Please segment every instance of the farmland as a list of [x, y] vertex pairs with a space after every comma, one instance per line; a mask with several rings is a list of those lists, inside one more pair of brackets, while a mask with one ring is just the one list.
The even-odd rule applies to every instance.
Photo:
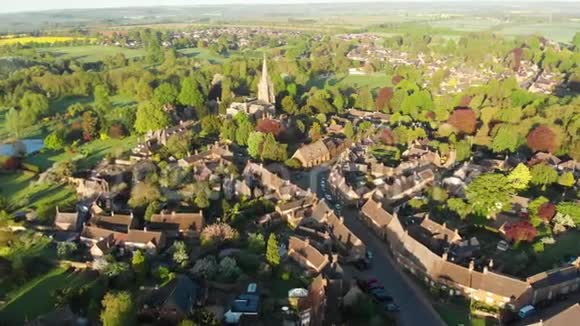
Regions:
[[77, 37], [53, 36], [42, 36], [40, 37], [16, 37], [0, 38], [0, 46], [6, 45], [25, 44], [37, 43], [46, 44], [44, 43], [52, 44], [68, 42], [73, 41], [90, 41], [95, 40], [91, 38]]
[[42, 48], [38, 51], [51, 53], [59, 58], [66, 59], [75, 59], [84, 62], [96, 62], [102, 60], [108, 56], [113, 56], [121, 52], [127, 58], [141, 57], [145, 55], [144, 49], [131, 49], [112, 46], [90, 45], [83, 46], [74, 46], [52, 47]]

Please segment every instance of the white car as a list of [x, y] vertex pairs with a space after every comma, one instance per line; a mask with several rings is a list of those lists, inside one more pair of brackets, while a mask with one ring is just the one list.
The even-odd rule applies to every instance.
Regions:
[[502, 240], [501, 239], [498, 243], [496, 248], [500, 251], [507, 251], [509, 249], [509, 245], [506, 241]]

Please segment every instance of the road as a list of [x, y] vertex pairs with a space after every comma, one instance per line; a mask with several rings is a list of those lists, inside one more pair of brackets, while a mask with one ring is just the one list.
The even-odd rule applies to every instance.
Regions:
[[[386, 244], [382, 241], [367, 227], [363, 223], [359, 217], [359, 209], [351, 207], [343, 207], [340, 213], [344, 218], [345, 225], [358, 237], [366, 244], [367, 249], [373, 253], [373, 260], [372, 267], [368, 270], [360, 273], [359, 277], [373, 277], [379, 280], [393, 297], [397, 303], [402, 308], [398, 319], [400, 324], [406, 326], [414, 326], [418, 325], [425, 326], [437, 326], [445, 324], [423, 293], [421, 288], [402, 271], [390, 255]], [[323, 172], [319, 170], [311, 179], [309, 175], [305, 175], [294, 182], [301, 186], [306, 186], [317, 192], [318, 198], [323, 198], [327, 195], [331, 195], [327, 190], [327, 186], [321, 186], [322, 180], [326, 183], [328, 176], [328, 171]]]

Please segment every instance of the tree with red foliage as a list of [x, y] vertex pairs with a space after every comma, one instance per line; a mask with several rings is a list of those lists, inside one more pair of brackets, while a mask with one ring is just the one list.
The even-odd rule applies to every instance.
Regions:
[[10, 156], [7, 160], [3, 162], [2, 167], [3, 169], [12, 171], [17, 169], [20, 168], [21, 164], [21, 159], [17, 157], [13, 156], [11, 158]]
[[275, 120], [269, 119], [262, 119], [257, 122], [255, 130], [264, 133], [270, 133], [277, 137], [281, 132], [283, 127], [282, 127], [281, 123]]
[[381, 133], [380, 139], [383, 144], [388, 145], [394, 145], [396, 142], [396, 137], [392, 130], [388, 129], [383, 129]]
[[92, 111], [87, 111], [83, 113], [82, 118], [82, 122], [81, 122], [83, 133], [83, 139], [86, 141], [90, 141], [94, 139], [98, 134], [98, 130], [97, 127], [98, 123], [98, 119]]
[[404, 79], [403, 77], [399, 75], [396, 75], [392, 77], [392, 84], [395, 85], [396, 85]]
[[556, 213], [556, 206], [553, 204], [548, 202], [541, 205], [538, 209], [538, 216], [544, 220], [550, 222], [555, 215]]
[[467, 134], [471, 134], [475, 131], [477, 119], [476, 114], [473, 110], [468, 108], [464, 109], [456, 109], [451, 115], [448, 120], [448, 122], [460, 131]]
[[392, 98], [394, 93], [392, 88], [390, 87], [384, 87], [379, 90], [378, 95], [376, 99], [376, 109], [379, 110], [384, 110], [390, 107], [390, 101]]
[[546, 125], [540, 125], [532, 130], [527, 137], [527, 143], [529, 148], [535, 152], [540, 151], [544, 151], [552, 153], [557, 150], [557, 136], [555, 132], [551, 128]]
[[521, 48], [516, 48], [512, 50], [513, 59], [511, 67], [512, 67], [513, 71], [517, 72], [519, 69], [521, 64], [521, 60], [523, 53], [523, 49]]
[[537, 234], [537, 230], [532, 224], [527, 221], [521, 221], [512, 223], [505, 226], [504, 229], [505, 235], [508, 239], [516, 241], [525, 241], [529, 242], [533, 241]]

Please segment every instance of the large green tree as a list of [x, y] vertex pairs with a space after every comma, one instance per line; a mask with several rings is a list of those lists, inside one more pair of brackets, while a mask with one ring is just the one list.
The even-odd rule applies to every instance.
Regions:
[[276, 236], [273, 232], [269, 236], [267, 243], [266, 254], [266, 259], [268, 263], [272, 266], [278, 266], [280, 263], [280, 256], [279, 252], [278, 243]]
[[138, 107], [135, 123], [135, 130], [140, 133], [145, 133], [149, 131], [153, 131], [165, 128], [170, 125], [170, 120], [168, 116], [161, 107], [157, 106], [150, 102], [142, 102]]
[[529, 168], [524, 164], [520, 163], [511, 171], [507, 177], [511, 183], [514, 189], [519, 190], [523, 190], [527, 189], [529, 183], [532, 177]]
[[160, 105], [171, 104], [175, 104], [178, 94], [176, 87], [169, 83], [166, 82], [159, 85], [154, 91], [153, 99], [156, 104]]
[[179, 103], [185, 106], [190, 106], [197, 109], [205, 105], [205, 100], [204, 96], [200, 90], [200, 86], [198, 82], [192, 77], [187, 77], [182, 80], [181, 85], [181, 90], [178, 96]]
[[513, 187], [508, 178], [501, 174], [493, 173], [488, 174], [483, 174], [474, 179], [467, 187], [466, 192], [467, 199], [472, 208], [475, 213], [488, 218], [492, 218], [499, 212], [508, 208], [510, 204], [513, 191]]
[[103, 310], [102, 310], [100, 318], [104, 326], [130, 326], [136, 324], [136, 309], [134, 301], [130, 292], [110, 292], [105, 295], [102, 301]]
[[550, 166], [544, 163], [539, 163], [541, 164], [534, 165], [530, 171], [531, 173], [531, 180], [532, 184], [538, 185], [545, 189], [549, 185], [556, 182], [558, 178], [558, 174], [556, 170]]

